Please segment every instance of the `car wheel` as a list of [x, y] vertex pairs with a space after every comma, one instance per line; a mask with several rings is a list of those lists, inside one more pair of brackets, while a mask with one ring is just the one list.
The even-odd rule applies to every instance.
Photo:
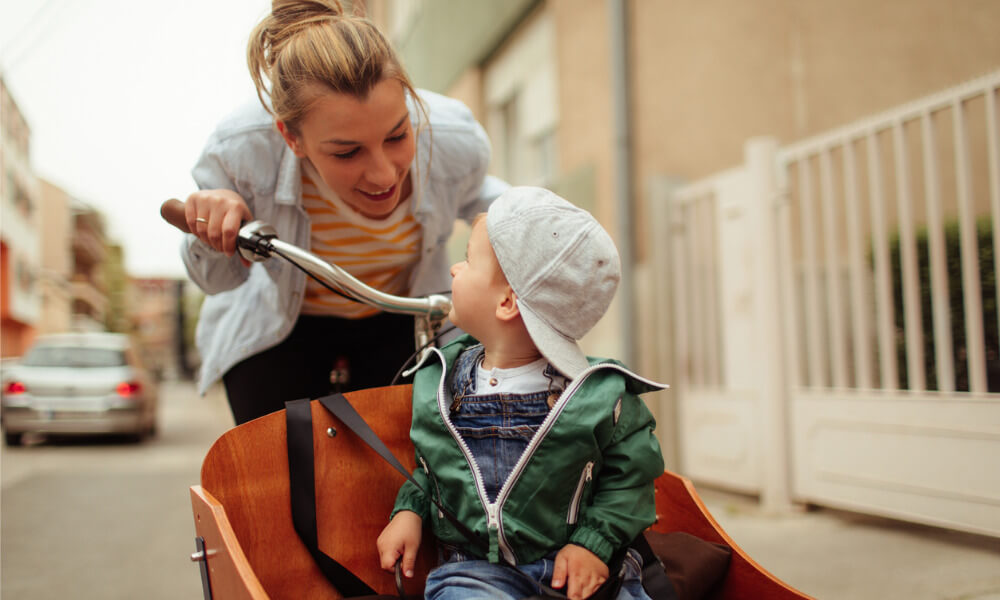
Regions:
[[7, 446], [18, 446], [22, 444], [23, 433], [18, 433], [4, 432], [4, 436], [5, 442]]

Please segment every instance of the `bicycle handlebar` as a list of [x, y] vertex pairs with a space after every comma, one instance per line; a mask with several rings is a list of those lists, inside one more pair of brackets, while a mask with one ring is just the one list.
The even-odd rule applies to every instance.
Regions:
[[253, 221], [243, 226], [239, 231], [237, 242], [241, 255], [248, 260], [255, 261], [265, 260], [273, 254], [277, 254], [350, 298], [388, 312], [427, 316], [433, 320], [443, 320], [451, 310], [451, 302], [447, 297], [435, 294], [426, 297], [414, 298], [396, 296], [382, 292], [363, 283], [337, 265], [329, 263], [300, 248], [277, 239], [274, 229], [264, 221]]
[[[396, 296], [379, 291], [360, 281], [337, 265], [329, 263], [298, 247], [279, 240], [273, 227], [260, 220], [245, 224], [239, 231], [237, 243], [241, 256], [249, 261], [258, 262], [265, 260], [275, 253], [350, 298], [384, 311], [426, 317], [435, 328], [446, 318], [451, 309], [451, 300], [445, 296], [434, 294], [426, 297], [414, 298]], [[162, 218], [185, 233], [190, 233], [184, 214], [184, 203], [176, 199], [169, 199], [162, 204], [160, 211]]]

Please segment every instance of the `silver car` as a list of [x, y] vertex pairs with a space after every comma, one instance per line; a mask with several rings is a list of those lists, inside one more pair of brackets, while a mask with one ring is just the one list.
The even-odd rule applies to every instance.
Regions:
[[136, 349], [128, 336], [122, 334], [85, 332], [39, 336], [21, 360], [3, 369], [0, 405], [3, 432], [7, 445], [20, 445], [24, 433], [61, 434], [131, 434], [138, 440], [156, 433], [157, 421], [157, 385], [140, 363]]

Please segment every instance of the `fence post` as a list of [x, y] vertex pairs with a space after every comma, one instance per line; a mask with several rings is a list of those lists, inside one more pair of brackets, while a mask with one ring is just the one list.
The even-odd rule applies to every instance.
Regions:
[[674, 192], [684, 184], [680, 179], [658, 175], [649, 177], [647, 191], [648, 218], [644, 225], [647, 229], [647, 237], [651, 242], [651, 254], [648, 262], [648, 306], [651, 312], [648, 322], [652, 331], [653, 350], [656, 366], [651, 375], [654, 379], [672, 385], [668, 391], [658, 393], [657, 430], [660, 434], [661, 448], [666, 469], [679, 470], [681, 462], [681, 436], [678, 403], [683, 390], [681, 375], [675, 367], [675, 329], [673, 325], [674, 293], [673, 253], [671, 249], [676, 231], [671, 210]]
[[783, 343], [781, 290], [778, 266], [778, 232], [776, 203], [779, 197], [777, 181], [777, 140], [767, 137], [759, 137], [747, 140], [744, 150], [751, 196], [749, 222], [754, 242], [754, 310], [759, 361], [755, 368], [758, 375], [760, 441], [761, 473], [760, 507], [767, 512], [785, 512], [792, 509], [788, 444], [788, 392]]

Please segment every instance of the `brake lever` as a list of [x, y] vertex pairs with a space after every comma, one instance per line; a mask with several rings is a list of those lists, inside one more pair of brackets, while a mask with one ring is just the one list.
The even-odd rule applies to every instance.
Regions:
[[237, 240], [238, 251], [243, 258], [252, 262], [261, 262], [269, 258], [274, 250], [273, 240], [277, 237], [277, 231], [265, 221], [256, 220], [243, 225], [238, 233]]

